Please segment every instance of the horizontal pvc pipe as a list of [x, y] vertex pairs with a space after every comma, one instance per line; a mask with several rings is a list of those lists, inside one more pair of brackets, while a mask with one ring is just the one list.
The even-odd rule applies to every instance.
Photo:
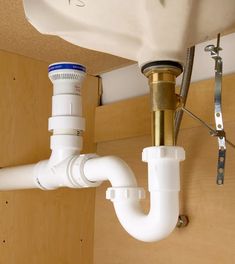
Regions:
[[121, 159], [114, 156], [105, 156], [107, 157], [102, 157], [94, 158], [87, 160], [85, 164], [84, 165], [84, 173], [87, 179], [92, 182], [109, 180], [110, 181], [112, 186], [115, 187], [136, 187], [137, 185], [136, 179], [133, 172], [132, 171], [128, 165], [122, 160]]
[[1, 191], [6, 190], [29, 189], [36, 188], [40, 188], [34, 176], [34, 173], [36, 164], [32, 164], [28, 165], [18, 166], [7, 168], [0, 169], [0, 189]]

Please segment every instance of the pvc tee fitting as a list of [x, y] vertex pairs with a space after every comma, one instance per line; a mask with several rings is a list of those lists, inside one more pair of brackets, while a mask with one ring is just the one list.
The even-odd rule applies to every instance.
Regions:
[[35, 167], [34, 172], [34, 176], [41, 189], [46, 190], [51, 190], [56, 189], [61, 187], [78, 188], [95, 187], [99, 186], [102, 182], [98, 181], [94, 182], [89, 181], [85, 176], [84, 171], [84, 165], [88, 159], [94, 158], [98, 156], [92, 154], [87, 155], [71, 156], [57, 164], [53, 166], [50, 165], [50, 162], [46, 161], [40, 161]]

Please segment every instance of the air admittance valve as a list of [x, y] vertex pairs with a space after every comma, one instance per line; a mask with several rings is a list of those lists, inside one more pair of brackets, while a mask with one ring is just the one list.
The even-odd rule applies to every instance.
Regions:
[[83, 80], [84, 78], [84, 73], [86, 73], [86, 69], [85, 66], [82, 65], [77, 63], [69, 62], [60, 62], [58, 63], [54, 63], [50, 65], [49, 66], [48, 70], [49, 74], [49, 77], [52, 82], [58, 80], [69, 80], [67, 79], [74, 80]]
[[82, 108], [81, 85], [86, 73], [86, 69], [83, 65], [75, 63], [69, 62], [61, 62], [59, 63], [55, 63], [50, 65], [48, 69], [49, 77], [53, 84], [52, 112], [52, 116], [49, 120], [49, 131], [52, 131], [54, 135], [66, 135], [70, 134], [73, 135], [80, 134], [84, 131], [85, 127], [85, 123], [82, 114]]

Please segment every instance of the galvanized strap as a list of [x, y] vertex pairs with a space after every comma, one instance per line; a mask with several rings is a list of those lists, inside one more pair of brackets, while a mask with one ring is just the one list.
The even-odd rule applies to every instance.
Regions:
[[218, 57], [215, 62], [215, 91], [214, 98], [215, 108], [214, 112], [215, 118], [216, 130], [218, 133], [218, 138], [219, 152], [218, 156], [217, 175], [217, 184], [220, 185], [224, 183], [224, 171], [225, 167], [226, 149], [225, 135], [223, 123], [222, 112], [221, 102], [222, 84], [222, 61], [221, 57]]
[[223, 64], [222, 59], [219, 55], [219, 51], [221, 50], [220, 45], [220, 34], [218, 34], [217, 41], [217, 46], [212, 45], [208, 45], [205, 49], [205, 51], [210, 51], [211, 55], [211, 56], [215, 61], [215, 84], [214, 103], [215, 109], [214, 107], [214, 112], [216, 128], [216, 133], [213, 135], [218, 137], [218, 142], [219, 150], [218, 155], [217, 176], [217, 184], [221, 186], [224, 182], [224, 171], [225, 167], [226, 149], [226, 141], [224, 128], [223, 124], [221, 100], [222, 88], [222, 76]]

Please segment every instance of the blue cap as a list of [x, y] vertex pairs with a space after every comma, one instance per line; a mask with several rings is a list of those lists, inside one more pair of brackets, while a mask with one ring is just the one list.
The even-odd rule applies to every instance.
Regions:
[[63, 70], [63, 69], [67, 70], [68, 69], [81, 71], [85, 73], [86, 72], [86, 68], [82, 65], [77, 63], [61, 62], [60, 63], [56, 63], [49, 65], [48, 70], [49, 73], [56, 70]]

